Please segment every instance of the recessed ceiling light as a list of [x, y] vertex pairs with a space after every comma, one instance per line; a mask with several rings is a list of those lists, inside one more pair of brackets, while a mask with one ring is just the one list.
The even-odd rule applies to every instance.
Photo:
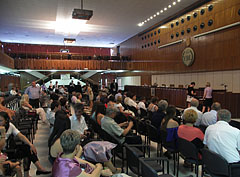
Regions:
[[176, 5], [176, 2], [173, 2], [173, 5]]
[[177, 2], [181, 2], [181, 0], [177, 0]]
[[155, 13], [153, 17], [156, 17], [156, 15]]
[[162, 13], [163, 13], [163, 10], [159, 11]]
[[168, 8], [171, 8], [171, 5], [168, 5]]
[[139, 22], [138, 26], [142, 26], [144, 24], [140, 23]]
[[150, 18], [148, 18], [147, 21], [150, 21]]
[[151, 19], [153, 19], [152, 15], [150, 18]]
[[167, 11], [167, 8], [165, 6], [164, 10]]
[[148, 20], [143, 21], [146, 23], [147, 21]]
[[159, 15], [161, 13], [158, 12], [155, 14]]

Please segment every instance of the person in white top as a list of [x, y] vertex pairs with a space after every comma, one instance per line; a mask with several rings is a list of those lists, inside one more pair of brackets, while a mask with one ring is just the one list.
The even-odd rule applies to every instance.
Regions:
[[55, 119], [55, 113], [59, 110], [61, 110], [61, 106], [59, 102], [57, 101], [53, 101], [51, 104], [51, 108], [48, 109], [46, 114], [47, 118], [48, 122], [49, 120], [50, 126], [50, 134], [52, 133], [54, 125]]
[[[0, 112], [0, 126], [4, 126], [6, 130], [5, 139], [6, 141], [12, 134], [14, 137], [18, 137], [24, 144], [18, 145], [17, 144], [15, 148], [17, 152], [18, 153], [8, 152], [7, 153], [9, 159], [20, 159], [24, 158], [24, 165], [25, 163], [24, 170], [24, 176], [27, 177], [29, 176], [29, 173], [31, 162], [33, 162], [37, 169], [36, 174], [36, 175], [47, 174], [51, 173], [50, 171], [46, 171], [44, 167], [41, 165], [37, 156], [37, 151], [34, 145], [10, 122], [10, 119], [7, 113], [5, 112]], [[26, 163], [25, 161], [26, 159]]]
[[[239, 163], [240, 165], [240, 130], [229, 125], [229, 123], [231, 119], [231, 114], [228, 110], [224, 109], [222, 109], [218, 111], [217, 115], [218, 121], [216, 124], [208, 126], [206, 130], [203, 143], [212, 151], [220, 155], [228, 161], [228, 163]], [[232, 169], [232, 173], [233, 172], [232, 176], [239, 176], [240, 172], [240, 168]]]
[[145, 106], [146, 98], [145, 97], [141, 97], [140, 100], [140, 101], [137, 106], [139, 108], [138, 113], [139, 114], [141, 114], [141, 109], [145, 110], [146, 111], [147, 111], [146, 104]]
[[73, 106], [74, 110], [74, 115], [70, 117], [71, 123], [71, 129], [74, 130], [78, 131], [82, 139], [88, 138], [86, 137], [88, 136], [90, 132], [86, 131], [88, 130], [88, 127], [85, 121], [85, 119], [82, 115], [84, 108], [84, 107], [81, 103], [77, 103]]
[[138, 109], [137, 104], [134, 100], [136, 100], [136, 96], [137, 95], [131, 94], [128, 100], [127, 105], [129, 106], [136, 107], [134, 108]]
[[204, 126], [208, 126], [216, 123], [217, 121], [217, 110], [218, 112], [221, 108], [221, 107], [220, 103], [216, 102], [214, 103], [213, 103], [211, 107], [211, 111], [209, 112], [205, 112], [202, 116], [202, 118], [200, 124]]
[[117, 101], [117, 97], [119, 96], [122, 97], [122, 90], [118, 90], [118, 92], [115, 96], [115, 100]]
[[16, 92], [14, 87], [13, 86], [10, 92], [10, 95], [16, 96], [17, 94], [17, 92]]
[[[194, 125], [197, 126], [199, 126], [201, 122], [202, 116], [202, 112], [197, 109], [197, 108], [199, 105], [199, 101], [197, 99], [193, 98], [192, 99], [190, 103], [190, 107], [187, 108], [183, 111], [185, 112], [187, 110], [192, 109], [197, 112], [198, 116], [198, 118], [195, 123]], [[183, 112], [183, 117], [182, 117], [184, 120], [184, 114]]]

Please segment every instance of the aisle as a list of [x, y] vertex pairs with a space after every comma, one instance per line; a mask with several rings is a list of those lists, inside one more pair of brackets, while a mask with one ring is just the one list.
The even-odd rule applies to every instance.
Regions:
[[[52, 167], [52, 166], [48, 159], [48, 137], [50, 136], [49, 133], [49, 125], [45, 124], [38, 123], [38, 128], [34, 142], [34, 144], [37, 150], [39, 159], [42, 166], [46, 168], [46, 170], [47, 170], [51, 171]], [[33, 177], [51, 177], [51, 175], [36, 175], [36, 168], [32, 163], [31, 166], [30, 175]]]

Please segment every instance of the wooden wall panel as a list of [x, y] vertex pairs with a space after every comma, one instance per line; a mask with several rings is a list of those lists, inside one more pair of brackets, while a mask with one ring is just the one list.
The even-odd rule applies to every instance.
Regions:
[[[223, 1], [213, 0], [206, 4], [164, 25], [167, 28], [161, 28], [161, 33], [151, 37], [151, 33], [154, 33], [159, 27], [140, 36], [137, 35], [120, 44], [121, 54], [123, 56], [131, 55], [132, 60], [144, 60], [146, 61], [155, 60], [159, 61], [157, 65], [148, 63], [146, 68], [142, 65], [133, 64], [131, 68], [138, 68], [150, 70], [157, 70], [163, 73], [189, 72], [206, 71], [212, 71], [240, 69], [240, 37], [240, 25], [235, 27], [217, 32], [197, 38], [192, 37], [195, 35], [210, 31], [214, 29], [240, 21], [240, 16], [238, 12], [240, 8], [240, 0], [221, 0]], [[185, 67], [182, 62], [181, 55], [186, 46], [187, 48], [186, 41], [190, 39], [190, 46], [195, 52], [195, 63], [190, 67]], [[159, 49], [157, 47], [180, 39], [184, 39], [183, 43], [174, 45]], [[160, 38], [160, 44], [147, 46], [150, 43]], [[207, 22], [211, 19], [213, 20], [213, 24], [209, 27]], [[213, 11], [208, 11], [209, 5], [213, 5]], [[201, 23], [206, 24], [203, 29], [199, 28]], [[190, 15], [192, 20], [187, 21], [186, 17]], [[198, 16], [194, 19], [193, 14], [197, 12]], [[205, 12], [202, 16], [200, 12], [203, 8]], [[197, 31], [192, 31], [195, 25], [197, 26]], [[186, 32], [187, 28], [191, 29], [190, 33]], [[185, 34], [181, 35], [181, 30], [184, 30]], [[185, 19], [184, 23], [181, 23], [181, 19]], [[178, 21], [180, 25], [176, 26], [176, 21]], [[174, 28], [170, 28], [172, 23], [174, 24]], [[177, 32], [179, 33], [179, 37], [175, 37]], [[173, 39], [171, 39], [171, 34], [175, 35]], [[147, 47], [141, 48], [146, 45]], [[141, 40], [143, 36], [144, 40]]]
[[9, 91], [8, 88], [10, 84], [14, 87], [19, 87], [20, 89], [20, 77], [13, 76], [7, 75], [0, 75], [0, 84], [1, 82], [0, 87], [1, 91], [4, 92]]

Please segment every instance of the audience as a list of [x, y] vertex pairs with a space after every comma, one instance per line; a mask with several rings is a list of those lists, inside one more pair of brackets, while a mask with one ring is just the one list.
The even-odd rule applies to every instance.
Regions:
[[50, 126], [50, 133], [52, 132], [55, 120], [55, 113], [60, 110], [61, 110], [61, 109], [60, 105], [58, 101], [53, 101], [51, 104], [51, 108], [49, 109], [47, 109], [47, 114], [46, 114], [48, 122], [49, 120]]
[[6, 112], [8, 115], [11, 121], [13, 118], [14, 115], [15, 117], [15, 111], [12, 110], [5, 107], [4, 104], [4, 97], [2, 96], [0, 96], [0, 111]]
[[216, 123], [217, 121], [217, 110], [218, 112], [221, 108], [221, 107], [220, 103], [216, 102], [214, 103], [213, 103], [211, 107], [211, 111], [209, 112], [205, 112], [202, 116], [202, 118], [200, 124], [207, 127], [208, 126]]
[[138, 109], [138, 114], [141, 115], [141, 111], [144, 112], [142, 111], [143, 109], [146, 113], [147, 109], [145, 104], [146, 102], [146, 98], [145, 97], [141, 97], [138, 104], [137, 105], [137, 106], [139, 110]]
[[[239, 155], [240, 149], [240, 130], [229, 125], [229, 123], [231, 120], [231, 114], [228, 110], [224, 109], [222, 109], [217, 112], [217, 119], [218, 119], [217, 123], [208, 126], [206, 130], [203, 143], [212, 151], [220, 155], [228, 161], [228, 163], [236, 163], [240, 164], [240, 153]], [[240, 172], [240, 168], [235, 168], [233, 169], [232, 170], [232, 176], [236, 177], [239, 176]]]

